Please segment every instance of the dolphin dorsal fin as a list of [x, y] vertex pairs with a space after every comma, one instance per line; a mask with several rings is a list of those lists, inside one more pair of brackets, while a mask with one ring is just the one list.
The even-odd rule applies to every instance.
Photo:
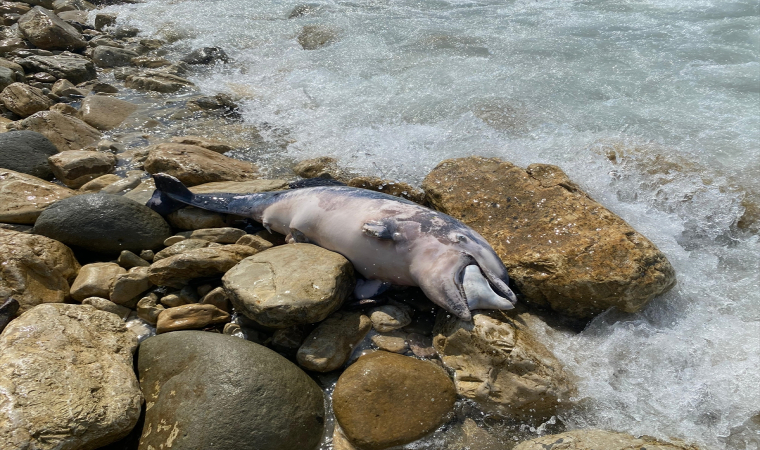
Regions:
[[365, 235], [379, 239], [384, 240], [393, 240], [393, 230], [388, 221], [371, 221], [365, 223], [362, 227], [362, 231]]

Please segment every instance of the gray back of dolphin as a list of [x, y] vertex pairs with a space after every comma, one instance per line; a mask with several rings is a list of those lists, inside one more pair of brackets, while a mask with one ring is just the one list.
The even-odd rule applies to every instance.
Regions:
[[163, 214], [183, 205], [189, 205], [210, 211], [247, 217], [262, 223], [266, 228], [287, 235], [295, 242], [310, 242], [344, 255], [365, 278], [393, 284], [419, 286], [432, 301], [465, 320], [471, 319], [470, 308], [511, 309], [517, 299], [509, 288], [506, 268], [490, 246], [478, 233], [452, 217], [400, 198], [374, 191], [344, 186], [328, 186], [242, 195], [226, 193], [194, 194], [175, 178], [164, 174], [154, 174], [157, 189], [147, 205]]

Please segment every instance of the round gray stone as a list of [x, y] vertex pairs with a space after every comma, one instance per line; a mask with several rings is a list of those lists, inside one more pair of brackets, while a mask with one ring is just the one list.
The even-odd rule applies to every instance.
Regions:
[[5, 133], [0, 133], [0, 167], [27, 174], [47, 180], [52, 179], [53, 175], [47, 161], [48, 157], [58, 153], [57, 148], [43, 135], [34, 131], [13, 131]]
[[325, 414], [323, 393], [314, 381], [290, 361], [263, 346], [236, 337], [197, 331], [177, 331], [149, 338], [140, 345], [138, 368], [147, 408], [139, 450], [173, 447], [186, 450], [227, 449], [273, 450], [316, 449], [320, 442]]
[[136, 252], [146, 249], [156, 249], [162, 247], [163, 241], [171, 235], [171, 228], [162, 217], [151, 209], [132, 200], [119, 196], [98, 193], [75, 196], [56, 202], [41, 213], [35, 224], [34, 233], [54, 239], [66, 244], [101, 253], [119, 253], [124, 250]]

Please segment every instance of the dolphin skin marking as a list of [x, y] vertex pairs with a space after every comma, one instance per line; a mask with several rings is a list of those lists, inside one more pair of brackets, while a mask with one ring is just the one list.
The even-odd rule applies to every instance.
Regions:
[[289, 242], [308, 242], [341, 254], [349, 260], [360, 274], [368, 280], [362, 290], [373, 284], [377, 287], [384, 284], [419, 286], [431, 301], [464, 320], [471, 320], [471, 309], [512, 309], [517, 299], [508, 286], [507, 270], [489, 244], [478, 233], [452, 217], [403, 199], [374, 191], [344, 186], [326, 186], [242, 195], [226, 193], [193, 194], [177, 178], [161, 173], [153, 175], [157, 188], [147, 205], [163, 215], [184, 204], [215, 212], [243, 216], [259, 222], [269, 230], [286, 235]]

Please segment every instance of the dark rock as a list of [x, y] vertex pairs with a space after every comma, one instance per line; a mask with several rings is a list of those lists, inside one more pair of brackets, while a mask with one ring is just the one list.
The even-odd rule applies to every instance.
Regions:
[[95, 47], [91, 56], [93, 61], [98, 67], [108, 68], [113, 67], [127, 66], [131, 64], [131, 59], [137, 57], [138, 53], [126, 49], [104, 45]]
[[0, 334], [5, 327], [10, 321], [14, 316], [18, 310], [20, 306], [18, 301], [12, 298], [9, 298], [3, 302], [0, 306]]
[[269, 349], [236, 337], [197, 331], [177, 331], [150, 338], [141, 345], [138, 363], [142, 389], [148, 405], [139, 449], [160, 448], [168, 442], [172, 442], [172, 448], [191, 449], [235, 449], [252, 448], [263, 450], [315, 449], [319, 444], [323, 430], [324, 416], [323, 394], [316, 383], [292, 363]]
[[193, 51], [182, 59], [182, 61], [188, 64], [199, 65], [206, 65], [215, 64], [219, 62], [225, 63], [229, 62], [229, 58], [222, 48], [216, 47], [205, 47]]
[[123, 197], [105, 194], [86, 194], [61, 200], [42, 212], [35, 225], [34, 233], [49, 237], [70, 245], [101, 253], [119, 253], [123, 250], [138, 252], [144, 249], [153, 249], [160, 248], [164, 240], [171, 235], [171, 229], [161, 216], [145, 206]]
[[47, 180], [51, 179], [53, 175], [47, 162], [47, 158], [58, 153], [57, 148], [43, 135], [34, 131], [15, 131], [0, 134], [0, 167], [35, 176]]
[[96, 30], [101, 31], [105, 28], [111, 26], [115, 25], [117, 17], [115, 14], [103, 13], [99, 13], [95, 15], [94, 25]]
[[74, 84], [78, 84], [90, 80], [96, 79], [97, 75], [94, 64], [87, 58], [83, 56], [68, 52], [64, 52], [57, 55], [31, 55], [17, 62], [28, 72], [46, 72], [54, 76], [59, 79], [66, 79]]

